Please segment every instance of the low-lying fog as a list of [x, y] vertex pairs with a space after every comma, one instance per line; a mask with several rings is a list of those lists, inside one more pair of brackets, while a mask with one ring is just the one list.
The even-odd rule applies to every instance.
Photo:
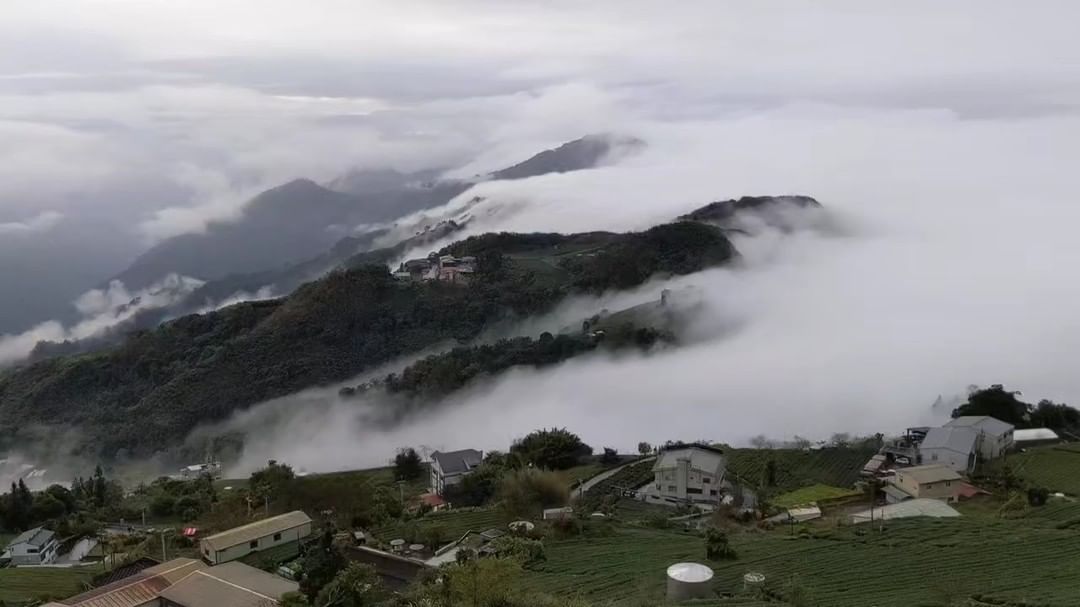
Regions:
[[355, 401], [339, 402], [332, 388], [256, 434], [237, 470], [249, 470], [272, 457], [314, 471], [383, 464], [400, 446], [506, 448], [513, 439], [539, 427], [566, 426], [594, 445], [633, 449], [637, 442], [705, 438], [743, 444], [753, 435], [826, 437], [835, 432], [892, 432], [948, 414], [929, 409], [936, 396], [962, 393], [967, 385], [999, 383], [1025, 392], [1028, 399], [1079, 400], [1080, 376], [1072, 370], [1080, 352], [1080, 319], [1073, 310], [1080, 288], [1074, 275], [1080, 253], [1073, 235], [1078, 218], [1075, 172], [1069, 166], [1080, 150], [1076, 117], [1068, 116], [1019, 118], [1007, 121], [962, 120], [948, 113], [893, 111], [851, 113], [817, 108], [785, 109], [765, 116], [693, 125], [642, 124], [633, 132], [650, 142], [649, 149], [614, 166], [590, 171], [491, 185], [468, 231], [638, 229], [659, 222], [712, 200], [746, 194], [802, 193], [815, 196], [827, 207], [832, 228], [736, 239], [743, 262], [595, 301], [573, 300], [551, 317], [521, 327], [528, 334], [578, 321], [586, 311], [648, 301], [664, 287], [691, 284], [701, 288], [707, 306], [687, 345], [650, 355], [589, 356], [544, 371], [516, 370], [473, 388], [389, 430], [370, 426], [369, 409]]

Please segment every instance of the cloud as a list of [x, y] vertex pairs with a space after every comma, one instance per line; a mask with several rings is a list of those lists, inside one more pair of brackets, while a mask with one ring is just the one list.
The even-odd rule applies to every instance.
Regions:
[[0, 367], [17, 362], [29, 356], [39, 341], [61, 342], [67, 340], [79, 340], [96, 336], [109, 329], [120, 326], [141, 311], [166, 307], [181, 300], [203, 284], [200, 280], [173, 274], [142, 290], [131, 292], [120, 281], [114, 280], [104, 289], [93, 289], [80, 296], [72, 303], [81, 316], [79, 320], [66, 327], [60, 322], [53, 320], [41, 323], [28, 330], [18, 334], [0, 335]]
[[54, 211], [44, 211], [24, 221], [0, 223], [0, 235], [6, 235], [29, 234], [47, 232], [57, 225], [65, 217], [62, 213]]

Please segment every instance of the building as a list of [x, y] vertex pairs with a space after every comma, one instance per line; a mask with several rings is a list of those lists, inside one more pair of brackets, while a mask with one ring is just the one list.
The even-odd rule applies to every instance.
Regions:
[[654, 481], [651, 494], [665, 501], [677, 503], [694, 502], [719, 502], [726, 469], [726, 462], [722, 450], [702, 445], [690, 445], [670, 448], [661, 453], [653, 467]]
[[939, 464], [944, 465], [957, 472], [965, 475], [973, 472], [978, 456], [978, 433], [974, 428], [965, 426], [959, 427], [952, 427], [946, 426], [929, 430], [919, 447], [922, 464]]
[[963, 479], [956, 471], [946, 465], [938, 464], [931, 464], [897, 469], [895, 478], [892, 482], [893, 487], [916, 499], [929, 498], [953, 502], [957, 501], [964, 484]]
[[160, 607], [276, 607], [284, 594], [298, 591], [297, 583], [238, 562], [232, 562], [196, 571], [160, 592]]
[[203, 558], [208, 562], [215, 565], [237, 559], [258, 551], [293, 543], [299, 548], [299, 542], [312, 534], [312, 520], [303, 511], [294, 511], [237, 527], [202, 539], [200, 545]]
[[442, 496], [447, 488], [459, 484], [462, 479], [482, 463], [483, 457], [482, 451], [471, 449], [449, 452], [432, 452], [432, 460], [430, 468], [430, 491]]
[[1014, 440], [1013, 436], [1014, 426], [989, 416], [962, 416], [951, 420], [942, 427], [949, 428], [969, 428], [975, 431], [977, 435], [977, 455], [981, 461], [991, 460], [1003, 455], [1012, 448]]
[[1051, 444], [1060, 442], [1060, 436], [1055, 432], [1047, 428], [1033, 428], [1031, 429], [1018, 429], [1014, 430], [1013, 437], [1014, 444], [1017, 448], [1034, 446], [1044, 444]]
[[72, 607], [157, 607], [161, 605], [159, 595], [162, 591], [196, 571], [206, 569], [207, 565], [200, 561], [186, 558], [180, 558], [152, 566], [129, 576], [78, 595], [50, 604]]
[[37, 527], [24, 532], [12, 540], [8, 545], [6, 552], [10, 554], [11, 564], [15, 566], [38, 565], [50, 564], [56, 559], [59, 548], [59, 543], [56, 538], [54, 532], [41, 527]]

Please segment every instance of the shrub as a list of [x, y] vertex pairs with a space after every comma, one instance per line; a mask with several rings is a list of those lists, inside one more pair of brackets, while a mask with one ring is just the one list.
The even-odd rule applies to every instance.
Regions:
[[498, 558], [510, 558], [516, 560], [524, 567], [528, 567], [546, 560], [543, 542], [518, 536], [507, 535], [495, 539], [490, 545]]
[[500, 479], [497, 495], [505, 511], [512, 516], [526, 517], [539, 515], [542, 509], [564, 506], [569, 498], [569, 488], [560, 475], [554, 472], [531, 469], [512, 470]]
[[552, 429], [538, 430], [515, 442], [511, 448], [511, 453], [519, 453], [529, 462], [540, 468], [556, 470], [568, 469], [578, 464], [582, 458], [592, 454], [592, 448], [586, 444], [575, 434], [565, 429], [553, 428]]
[[705, 534], [706, 557], [711, 560], [733, 560], [737, 558], [737, 554], [730, 545], [727, 534], [722, 530], [715, 528], [709, 528]]

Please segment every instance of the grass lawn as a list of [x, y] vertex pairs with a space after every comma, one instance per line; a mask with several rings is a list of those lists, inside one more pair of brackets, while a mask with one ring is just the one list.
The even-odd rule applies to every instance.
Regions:
[[14, 568], [0, 569], [0, 601], [15, 603], [27, 602], [36, 598], [65, 598], [84, 591], [93, 575], [101, 572], [100, 566], [95, 567], [61, 568]]
[[[741, 576], [750, 570], [766, 574], [768, 588], [782, 592], [793, 575], [809, 596], [811, 605], [835, 607], [904, 607], [955, 604], [967, 597], [982, 597], [984, 603], [1064, 607], [1076, 605], [1075, 571], [1080, 570], [1080, 542], [1076, 541], [1075, 529], [1065, 528], [1051, 517], [1072, 516], [1063, 505], [1046, 506], [1047, 520], [1029, 517], [1017, 520], [966, 519], [914, 519], [890, 522], [882, 535], [865, 528], [819, 528], [814, 537], [803, 539], [789, 537], [785, 531], [734, 530], [728, 535], [739, 559], [712, 563], [717, 592], [737, 592], [741, 586]], [[613, 536], [547, 542], [547, 560], [539, 570], [526, 572], [525, 583], [530, 589], [630, 605], [664, 596], [666, 566], [682, 560], [704, 561], [703, 540], [691, 533], [622, 527]]]
[[1022, 453], [1010, 454], [1006, 460], [1016, 475], [1034, 485], [1044, 487], [1052, 491], [1058, 491], [1072, 495], [1080, 495], [1080, 451], [1076, 444], [1068, 444], [1031, 448]]
[[862, 495], [859, 491], [819, 484], [815, 484], [792, 491], [775, 497], [771, 502], [776, 506], [782, 508], [789, 508], [814, 502], [820, 502]]

